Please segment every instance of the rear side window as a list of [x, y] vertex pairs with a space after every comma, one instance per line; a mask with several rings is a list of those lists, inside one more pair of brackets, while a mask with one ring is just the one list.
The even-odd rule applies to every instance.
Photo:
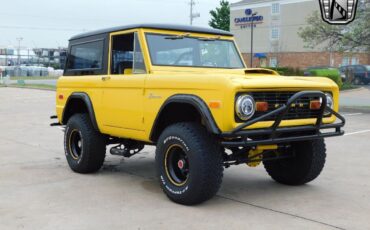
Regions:
[[70, 50], [70, 54], [68, 58], [67, 69], [70, 70], [91, 70], [102, 69], [103, 63], [103, 56], [104, 40], [99, 40], [97, 41], [93, 41], [80, 44], [72, 45]]

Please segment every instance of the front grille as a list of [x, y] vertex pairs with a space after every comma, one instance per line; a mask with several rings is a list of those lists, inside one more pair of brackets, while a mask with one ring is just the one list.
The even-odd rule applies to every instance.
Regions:
[[[264, 112], [256, 112], [252, 118], [257, 118], [278, 108], [287, 103], [287, 102], [291, 96], [298, 92], [254, 92], [249, 94], [253, 97], [256, 102], [268, 102], [269, 108], [268, 106], [268, 111]], [[283, 117], [283, 120], [302, 119], [315, 118], [319, 115], [320, 111], [318, 110], [310, 110], [310, 101], [315, 100], [319, 100], [319, 97], [300, 97]], [[278, 115], [275, 115], [265, 119], [264, 121], [274, 121]]]

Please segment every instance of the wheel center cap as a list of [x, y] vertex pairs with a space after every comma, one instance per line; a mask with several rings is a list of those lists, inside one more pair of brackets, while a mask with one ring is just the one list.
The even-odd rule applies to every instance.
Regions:
[[183, 169], [185, 164], [184, 160], [179, 160], [177, 164], [178, 166], [178, 168]]

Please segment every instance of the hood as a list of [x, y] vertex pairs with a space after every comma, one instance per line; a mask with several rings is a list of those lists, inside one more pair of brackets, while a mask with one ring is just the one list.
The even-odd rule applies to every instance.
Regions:
[[338, 86], [331, 80], [327, 78], [318, 77], [282, 76], [273, 70], [263, 69], [246, 69], [242, 70], [208, 69], [185, 68], [167, 69], [161, 69], [154, 72], [162, 76], [168, 75], [168, 78], [173, 78], [173, 74], [176, 74], [181, 79], [187, 83], [191, 82], [199, 86], [205, 87], [205, 85], [211, 87], [215, 84], [209, 84], [219, 82], [224, 87], [225, 81], [214, 80], [217, 78], [223, 78], [235, 88], [247, 89], [256, 88], [254, 89], [289, 88], [326, 89], [331, 89]]
[[235, 75], [230, 78], [231, 82], [238, 87], [245, 89], [256, 88], [266, 89], [269, 88], [313, 88], [317, 89], [324, 88], [331, 88], [336, 87], [336, 84], [331, 80], [327, 78], [319, 77], [310, 77], [288, 76], [282, 76], [274, 74], [258, 73], [252, 73], [248, 72], [242, 76], [235, 76]]

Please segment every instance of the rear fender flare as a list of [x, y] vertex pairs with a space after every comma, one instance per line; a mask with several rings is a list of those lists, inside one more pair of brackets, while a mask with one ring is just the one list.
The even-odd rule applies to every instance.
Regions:
[[70, 117], [68, 113], [70, 112], [71, 101], [76, 100], [80, 100], [86, 105], [87, 111], [91, 120], [93, 126], [98, 132], [99, 130], [94, 111], [93, 105], [89, 96], [88, 95], [88, 94], [80, 92], [75, 92], [77, 93], [72, 93], [67, 100], [66, 105], [63, 111], [62, 120], [62, 124], [64, 124], [65, 125]]

